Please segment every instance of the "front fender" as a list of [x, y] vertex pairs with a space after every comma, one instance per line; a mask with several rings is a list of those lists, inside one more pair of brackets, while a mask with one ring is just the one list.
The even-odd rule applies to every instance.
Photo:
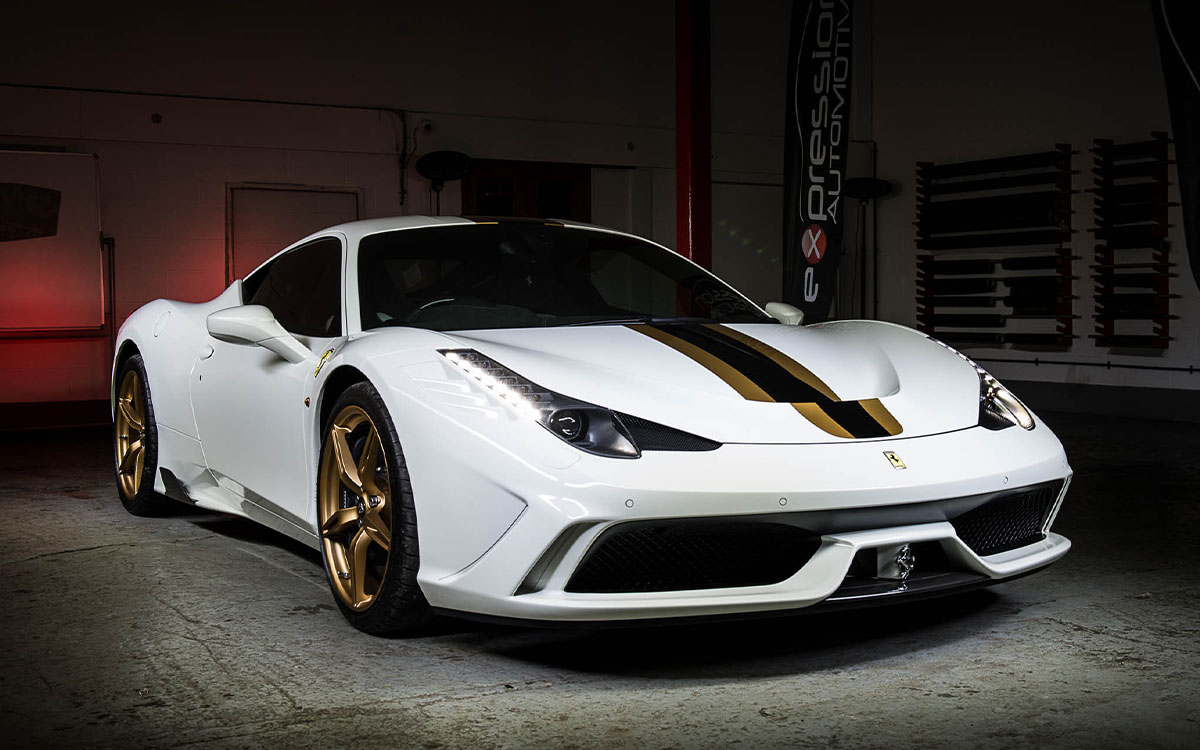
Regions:
[[[438, 333], [414, 330], [399, 343], [393, 335], [372, 342], [370, 336], [347, 343], [328, 364], [354, 367], [365, 375], [384, 400], [404, 450], [419, 524], [421, 559], [420, 580], [434, 581], [464, 570], [486, 553], [525, 512], [527, 499], [519, 488], [528, 487], [530, 475], [554, 482], [555, 469], [529, 457], [541, 456], [543, 448], [564, 453], [573, 461], [576, 454], [537, 424], [472, 406], [473, 395], [457, 401], [455, 394], [466, 393], [436, 351], [451, 342]], [[313, 415], [315, 443], [319, 450], [319, 413]]]
[[142, 356], [153, 401], [157, 423], [192, 438], [198, 435], [191, 404], [189, 382], [192, 370], [207, 336], [206, 319], [209, 312], [241, 304], [241, 284], [240, 279], [217, 297], [207, 302], [195, 304], [162, 299], [152, 301], [134, 311], [121, 326], [117, 335], [110, 392], [110, 408], [115, 410], [117, 368], [131, 346], [135, 346]]

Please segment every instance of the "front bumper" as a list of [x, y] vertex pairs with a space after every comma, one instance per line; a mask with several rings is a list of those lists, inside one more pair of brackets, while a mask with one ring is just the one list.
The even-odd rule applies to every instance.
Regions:
[[[464, 614], [515, 622], [592, 623], [626, 623], [665, 620], [722, 618], [763, 614], [785, 614], [809, 608], [819, 611], [877, 605], [964, 592], [1038, 572], [1067, 553], [1072, 543], [1063, 536], [1051, 533], [1039, 544], [1013, 551], [1018, 554], [1008, 559], [983, 559], [961, 571], [914, 577], [906, 582], [880, 582], [873, 586], [844, 584], [845, 578], [835, 579], [838, 571], [846, 571], [858, 551], [924, 539], [948, 540], [943, 530], [923, 525], [868, 532], [857, 538], [827, 537], [821, 552], [821, 564], [810, 568], [811, 562], [792, 578], [775, 586], [700, 591], [585, 595], [553, 591], [520, 596], [515, 607], [487, 607], [472, 611], [460, 605], [454, 608], [437, 607], [450, 614]], [[997, 574], [998, 569], [1016, 572]]]
[[[1065, 537], [1051, 532], [1040, 543], [981, 559], [955, 538], [953, 526], [945, 522], [826, 536], [817, 554], [792, 577], [775, 585], [683, 591], [594, 594], [570, 593], [556, 587], [506, 597], [456, 596], [432, 598], [441, 608], [519, 619], [569, 621], [596, 621], [724, 615], [797, 609], [822, 603], [869, 599], [881, 601], [908, 593], [921, 593], [921, 587], [903, 588], [898, 583], [891, 591], [836, 597], [859, 550], [941, 540], [951, 557], [956, 556], [965, 569], [994, 582], [1043, 568], [1066, 554], [1071, 545]], [[963, 588], [973, 587], [983, 580], [978, 577], [962, 577]]]
[[[525, 503], [516, 520], [477, 559], [452, 572], [425, 566], [424, 510], [417, 508], [422, 521], [422, 588], [433, 607], [502, 618], [578, 622], [731, 615], [794, 609], [855, 597], [841, 589], [860, 551], [937, 542], [964, 584], [1003, 580], [1037, 570], [1062, 557], [1071, 548], [1068, 539], [1049, 531], [1071, 473], [1059, 442], [1043, 424], [1032, 432], [1014, 429], [995, 432], [977, 428], [918, 438], [807, 445], [728, 445], [709, 453], [648, 453], [634, 462], [587, 456], [557, 472], [514, 470], [510, 460], [503, 471], [481, 471], [488, 476], [480, 483]], [[889, 519], [884, 525], [837, 529], [821, 536], [819, 548], [793, 576], [769, 585], [650, 592], [578, 593], [567, 590], [570, 577], [598, 537], [618, 523], [646, 520], [778, 516], [803, 526], [805, 514], [835, 514], [850, 509], [875, 509], [867, 517]], [[1047, 520], [1044, 538], [1016, 549], [981, 557], [962, 541], [949, 521], [930, 521], [914, 509], [934, 501], [1002, 491], [1054, 480], [1064, 486]], [[882, 453], [898, 452], [907, 466], [896, 470]], [[458, 466], [460, 472], [480, 472], [480, 460]], [[865, 595], [878, 600], [902, 592], [876, 591]]]

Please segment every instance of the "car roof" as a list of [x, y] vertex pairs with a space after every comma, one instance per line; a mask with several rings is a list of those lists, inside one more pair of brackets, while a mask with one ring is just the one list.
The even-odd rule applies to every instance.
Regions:
[[419, 215], [400, 216], [370, 219], [348, 222], [323, 229], [312, 236], [326, 235], [335, 232], [339, 232], [345, 235], [350, 240], [356, 240], [364, 236], [383, 231], [474, 223], [470, 220], [460, 217], [443, 216], [435, 217]]
[[410, 215], [370, 219], [348, 222], [323, 229], [293, 244], [295, 246], [315, 238], [337, 232], [345, 235], [353, 248], [362, 237], [386, 231], [458, 225], [509, 223], [546, 224], [632, 236], [625, 232], [582, 222], [550, 218], [544, 219], [531, 218], [438, 216]]
[[321, 229], [294, 242], [265, 260], [243, 278], [249, 277], [284, 254], [311, 241], [337, 234], [343, 235], [350, 251], [355, 252], [362, 237], [382, 232], [443, 226], [508, 223], [540, 224], [587, 230], [624, 236], [651, 243], [668, 250], [665, 246], [643, 237], [607, 227], [569, 220], [504, 217], [479, 217], [410, 215], [369, 219], [343, 223]]

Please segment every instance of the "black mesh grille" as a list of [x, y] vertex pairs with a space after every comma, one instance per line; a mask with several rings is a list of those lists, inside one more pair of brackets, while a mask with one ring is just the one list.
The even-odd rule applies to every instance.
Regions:
[[704, 438], [673, 428], [626, 414], [618, 414], [619, 419], [626, 427], [640, 449], [644, 451], [710, 451], [720, 447], [721, 443]]
[[1042, 530], [1061, 488], [1061, 482], [1053, 482], [1031, 487], [1015, 493], [998, 497], [951, 520], [960, 539], [978, 555], [984, 556], [1014, 549], [1039, 541], [1043, 538]]
[[696, 519], [665, 522], [634, 522], [621, 524], [602, 534], [589, 550], [565, 587], [568, 592], [605, 593], [687, 590], [764, 585], [781, 582], [794, 574], [812, 557], [820, 543], [819, 536], [799, 528], [778, 523]]

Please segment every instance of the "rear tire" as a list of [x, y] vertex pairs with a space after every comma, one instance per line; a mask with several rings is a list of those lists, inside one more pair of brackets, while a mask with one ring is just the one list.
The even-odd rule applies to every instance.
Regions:
[[434, 615], [418, 584], [419, 552], [415, 507], [407, 468], [397, 434], [382, 399], [368, 382], [352, 385], [337, 399], [324, 426], [318, 473], [318, 530], [327, 576], [336, 601], [345, 618], [356, 628], [372, 635], [394, 637], [414, 634], [431, 622]]
[[155, 516], [164, 514], [170, 507], [170, 500], [154, 492], [154, 481], [157, 468], [157, 431], [152, 401], [143, 361], [141, 355], [133, 355], [124, 362], [117, 377], [116, 406], [114, 417], [114, 456], [116, 484], [122, 504], [129, 513], [139, 516]]

